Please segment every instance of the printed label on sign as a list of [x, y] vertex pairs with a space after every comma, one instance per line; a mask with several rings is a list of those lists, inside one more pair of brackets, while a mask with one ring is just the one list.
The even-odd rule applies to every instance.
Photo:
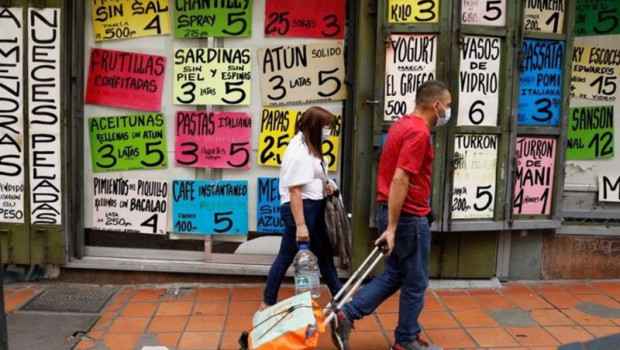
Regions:
[[571, 97], [596, 100], [601, 101], [616, 101], [617, 98], [618, 84], [620, 84], [620, 49], [574, 45], [573, 56], [571, 82]]
[[130, 38], [159, 35], [166, 34], [170, 34], [170, 23], [169, 0], [149, 0], [145, 1], [125, 0], [91, 0], [93, 24], [95, 37], [95, 41], [99, 41]]
[[495, 197], [498, 140], [496, 135], [457, 135], [455, 137], [454, 163], [455, 167], [453, 178], [452, 214], [452, 219], [468, 219], [493, 218]]
[[285, 226], [284, 222], [280, 215], [280, 205], [279, 182], [279, 178], [258, 178], [257, 215], [257, 232], [262, 233], [274, 233], [283, 234]]
[[191, 48], [175, 50], [174, 58], [174, 104], [181, 105], [250, 105], [251, 65], [251, 49], [217, 48]]
[[464, 36], [462, 41], [461, 48], [459, 80], [459, 92], [458, 125], [474, 125], [497, 126], [500, 79], [499, 75], [501, 46], [499, 38]]
[[344, 82], [345, 75], [344, 64], [344, 46], [342, 40], [323, 43], [294, 46], [282, 46], [259, 49], [259, 58], [261, 90], [263, 105], [269, 106], [298, 103], [313, 103], [322, 101], [341, 100], [346, 99], [346, 88]]
[[158, 181], [116, 178], [94, 177], [94, 186], [92, 228], [95, 229], [115, 231], [154, 234], [165, 234], [166, 230], [168, 207], [168, 183], [164, 181]]
[[616, 0], [599, 0], [595, 1], [589, 0], [577, 0], [575, 23], [575, 36], [586, 36], [607, 35], [620, 34], [620, 1]]
[[439, 0], [388, 0], [388, 9], [387, 14], [389, 23], [433, 23], [439, 21]]
[[524, 25], [524, 31], [529, 32], [558, 33], [563, 33], [564, 13], [564, 0], [525, 0]]
[[24, 108], [23, 65], [24, 44], [23, 35], [23, 10], [20, 6], [15, 8], [0, 8], [0, 52], [3, 57], [0, 70], [0, 223], [24, 223], [25, 170], [24, 123], [23, 106]]
[[461, 0], [461, 23], [471, 25], [496, 26], [505, 26], [506, 16], [506, 0]]
[[566, 156], [567, 160], [612, 158], [614, 154], [614, 129], [613, 124], [614, 110], [613, 106], [592, 107], [570, 108], [567, 144], [567, 152]]
[[161, 101], [166, 61], [165, 57], [137, 53], [91, 48], [86, 97], [86, 103], [158, 112], [161, 108]]
[[391, 121], [401, 118], [405, 114], [412, 113], [415, 107], [415, 97], [418, 86], [426, 81], [435, 79], [436, 73], [437, 39], [436, 35], [418, 35], [405, 34], [401, 35], [390, 35], [386, 53], [384, 112], [384, 120]]
[[250, 143], [252, 122], [250, 115], [246, 113], [224, 112], [178, 111], [176, 117], [176, 136], [175, 153], [176, 165], [181, 166], [221, 168], [239, 168], [248, 169], [250, 165], [250, 157], [251, 147]]
[[226, 37], [247, 37], [251, 36], [252, 21], [252, 0], [238, 0], [236, 1], [175, 1], [174, 21], [175, 31], [175, 38], [189, 38]]
[[167, 157], [165, 123], [165, 116], [161, 114], [144, 114], [138, 115], [90, 118], [88, 121], [92, 159], [93, 172], [145, 169], [167, 168]]
[[248, 234], [248, 181], [209, 181], [175, 180], [173, 184], [173, 232], [184, 234]]
[[519, 215], [549, 215], [551, 209], [552, 193], [554, 174], [556, 143], [556, 139], [518, 137], [516, 143], [517, 170], [516, 179], [516, 183], [514, 191], [514, 214]]
[[522, 65], [523, 69], [520, 75], [518, 115], [518, 125], [536, 125], [557, 126], [559, 121], [562, 93], [563, 65], [564, 59], [565, 43], [560, 41], [552, 41], [525, 39], [523, 45], [523, 56]]
[[598, 178], [598, 200], [602, 202], [620, 202], [620, 175], [602, 174]]
[[342, 39], [344, 34], [346, 12], [346, 0], [315, 0], [311, 1], [303, 0], [266, 0], [265, 21], [265, 27], [264, 31], [265, 35], [270, 36], [321, 38]]

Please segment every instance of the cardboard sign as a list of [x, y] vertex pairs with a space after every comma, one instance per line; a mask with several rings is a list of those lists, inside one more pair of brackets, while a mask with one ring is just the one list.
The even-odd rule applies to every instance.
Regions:
[[474, 125], [497, 126], [500, 79], [500, 60], [501, 46], [499, 38], [486, 37], [464, 36], [462, 40], [460, 60], [458, 115], [457, 125]]
[[23, 18], [23, 10], [20, 6], [13, 8], [0, 8], [0, 53], [2, 53], [3, 59], [0, 70], [0, 223], [24, 223], [25, 170], [24, 117], [23, 109], [24, 105], [23, 66], [24, 45], [23, 30], [24, 23]]
[[314, 103], [322, 101], [341, 100], [346, 99], [346, 87], [344, 83], [345, 74], [344, 63], [344, 46], [342, 41], [331, 41], [323, 43], [294, 46], [282, 46], [259, 49], [259, 61], [262, 101], [264, 106], [270, 106], [288, 104]]
[[614, 127], [613, 122], [614, 114], [614, 110], [613, 106], [599, 106], [595, 107], [570, 108], [566, 159], [571, 160], [612, 158], [614, 154]]
[[166, 61], [165, 56], [157, 56], [137, 53], [91, 48], [86, 97], [86, 103], [158, 112], [160, 110]]
[[556, 139], [538, 138], [518, 137], [516, 143], [517, 168], [514, 203], [514, 214], [521, 215], [549, 215], [551, 210], [552, 192], [553, 186], [556, 143]]
[[523, 45], [523, 56], [522, 65], [523, 69], [520, 75], [518, 115], [518, 125], [538, 125], [557, 126], [559, 121], [562, 95], [563, 65], [564, 61], [565, 43], [561, 41], [556, 41], [525, 39]]
[[252, 21], [252, 0], [239, 0], [235, 1], [175, 1], [174, 21], [175, 31], [175, 38], [191, 38], [195, 39], [213, 37], [247, 37], [251, 36]]
[[455, 137], [454, 159], [455, 167], [453, 178], [452, 219], [466, 219], [493, 218], [494, 212], [498, 139], [496, 135], [457, 135]]
[[239, 168], [248, 169], [250, 165], [250, 157], [251, 147], [250, 143], [252, 122], [250, 115], [246, 113], [224, 112], [178, 111], [176, 117], [176, 132], [175, 157], [177, 166], [205, 167], [216, 168]]
[[620, 202], [620, 176], [618, 175], [604, 174], [606, 175], [601, 174], [598, 178], [598, 200], [602, 202]]
[[387, 17], [389, 23], [433, 23], [439, 21], [439, 11], [440, 5], [439, 0], [388, 0], [388, 6]]
[[94, 186], [92, 228], [102, 230], [155, 234], [166, 234], [168, 203], [168, 183], [164, 181], [158, 181], [134, 179], [114, 178], [94, 177]]
[[620, 82], [620, 49], [575, 45], [573, 52], [573, 59], [571, 81], [571, 97], [596, 100], [601, 101], [616, 101], [618, 94], [618, 85]]
[[469, 25], [496, 26], [505, 27], [506, 17], [506, 0], [480, 0], [476, 1], [466, 0], [461, 0], [461, 23]]
[[[302, 111], [268, 108], [264, 108], [262, 113], [258, 152], [259, 154], [258, 164], [268, 166], [280, 166], [285, 152], [290, 140], [294, 135], [295, 126], [296, 120], [302, 116]], [[335, 119], [331, 126], [331, 133], [328, 139], [323, 142], [322, 149], [324, 157], [328, 164], [329, 171], [336, 171], [340, 154], [340, 136], [342, 132], [343, 120], [342, 115], [335, 113]]]
[[311, 1], [303, 0], [266, 0], [264, 32], [266, 36], [300, 37], [319, 38], [343, 39], [344, 35], [346, 11], [346, 0], [315, 0]]
[[145, 114], [139, 115], [89, 118], [88, 122], [92, 159], [93, 172], [163, 168], [167, 168], [167, 157], [165, 123], [165, 116], [161, 114]]
[[175, 233], [192, 234], [248, 234], [248, 181], [208, 181], [174, 180], [173, 185], [173, 229]]
[[181, 105], [250, 105], [251, 80], [251, 49], [219, 48], [191, 48], [175, 50], [174, 58], [174, 104]]
[[280, 234], [284, 233], [285, 225], [283, 220], [280, 215], [280, 205], [279, 182], [279, 178], [264, 178], [258, 178], [257, 201], [257, 232], [262, 233], [276, 233]]
[[545, 0], [533, 1], [525, 1], [524, 24], [524, 31], [529, 32], [558, 33], [563, 33], [564, 13], [565, 9], [564, 5], [565, 1], [551, 0]]
[[61, 115], [61, 74], [60, 56], [62, 31], [61, 26], [62, 21], [61, 10], [57, 8], [50, 8], [40, 9], [28, 8], [28, 15], [28, 93], [28, 100], [30, 180], [31, 198], [30, 207], [32, 224], [39, 224], [62, 225], [62, 188], [63, 162], [61, 154], [61, 128], [65, 116]]
[[159, 35], [166, 34], [170, 34], [170, 25], [169, 0], [148, 0], [144, 1], [124, 0], [92, 0], [91, 3], [93, 24], [95, 37], [96, 42], [101, 41]]
[[391, 121], [401, 118], [405, 114], [412, 113], [415, 107], [415, 97], [418, 86], [426, 81], [436, 79], [437, 35], [419, 35], [405, 34], [399, 35], [391, 34], [386, 49], [384, 112], [384, 120]]
[[588, 36], [607, 35], [620, 34], [620, 2], [616, 0], [598, 0], [594, 2], [590, 0], [577, 0], [575, 24], [575, 36]]

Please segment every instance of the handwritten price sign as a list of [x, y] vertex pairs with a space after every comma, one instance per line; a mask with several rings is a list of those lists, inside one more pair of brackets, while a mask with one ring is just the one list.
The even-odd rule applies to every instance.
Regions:
[[506, 12], [506, 0], [479, 0], [475, 1], [467, 0], [461, 0], [461, 23], [471, 25], [498, 26], [505, 26]]
[[564, 11], [564, 1], [525, 1], [524, 24], [524, 30], [530, 32], [559, 33], [563, 33]]
[[121, 39], [168, 34], [170, 33], [170, 25], [169, 0], [151, 0], [145, 1], [123, 0], [92, 0], [91, 4], [95, 41], [99, 41]]
[[249, 37], [251, 34], [251, 28], [252, 0], [240, 0], [238, 1], [220, 1], [216, 2], [206, 1], [175, 1], [174, 22], [176, 38], [196, 38], [219, 37]]
[[261, 233], [284, 233], [284, 222], [280, 215], [279, 178], [258, 178], [257, 220], [257, 231]]
[[270, 36], [325, 38], [342, 39], [344, 36], [346, 0], [315, 0], [311, 1], [303, 0], [266, 0], [265, 21], [265, 35]]
[[616, 101], [620, 74], [620, 49], [575, 45], [573, 52], [573, 57], [571, 81], [571, 97], [604, 101]]
[[614, 156], [614, 127], [613, 122], [614, 110], [613, 106], [599, 106], [593, 107], [570, 108], [567, 146], [567, 160], [593, 159], [610, 158]]
[[616, 0], [599, 0], [595, 2], [588, 0], [578, 0], [576, 8], [575, 29], [576, 36], [611, 35], [616, 34], [620, 34], [620, 2]]
[[388, 23], [433, 23], [439, 21], [439, 0], [389, 0], [388, 5]]
[[514, 214], [523, 215], [548, 215], [551, 209], [552, 191], [553, 186], [556, 143], [556, 139], [518, 137], [516, 144], [517, 168], [514, 203]]

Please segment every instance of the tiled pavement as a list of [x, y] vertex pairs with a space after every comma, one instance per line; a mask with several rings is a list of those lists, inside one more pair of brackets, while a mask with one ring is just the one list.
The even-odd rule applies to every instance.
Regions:
[[[586, 341], [599, 337], [620, 333], [620, 281], [511, 282], [503, 284], [501, 289], [473, 290], [428, 290], [426, 297], [426, 305], [421, 316], [424, 337], [448, 349], [556, 349], [563, 344]], [[156, 287], [140, 286], [123, 286], [110, 302], [99, 320], [74, 349], [123, 350], [141, 349], [145, 346], [160, 346], [171, 350], [238, 349], [237, 339], [241, 331], [250, 327], [252, 314], [256, 311], [261, 299], [262, 286], [211, 286], [203, 285], [183, 287], [176, 285], [160, 285]], [[398, 300], [395, 295], [382, 304], [374, 314], [358, 322], [351, 336], [351, 348], [357, 350], [388, 349], [397, 320]], [[7, 284], [5, 288], [5, 305], [7, 312], [12, 312], [45, 287], [45, 284]], [[333, 349], [329, 335], [325, 334], [320, 337], [320, 349]], [[280, 298], [293, 295], [293, 288], [283, 287]]]

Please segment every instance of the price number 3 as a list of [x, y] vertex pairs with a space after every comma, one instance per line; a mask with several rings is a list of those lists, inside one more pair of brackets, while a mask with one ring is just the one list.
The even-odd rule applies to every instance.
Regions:
[[[158, 167], [164, 163], [165, 159], [165, 153], [160, 149], [163, 141], [159, 140], [159, 141], [146, 142], [144, 145], [144, 157], [142, 153], [134, 148], [129, 152], [131, 153], [135, 152], [140, 155], [140, 165], [145, 168], [149, 168]], [[117, 150], [113, 144], [103, 144], [97, 150], [100, 159], [95, 162], [97, 167], [108, 170], [116, 167], [118, 162], [120, 153], [124, 155], [121, 158], [126, 156], [127, 149], [123, 150]], [[134, 157], [130, 153], [129, 157]]]
[[[266, 16], [265, 33], [266, 35], [277, 36], [286, 36], [289, 32], [291, 28], [290, 11], [283, 11], [281, 12], [273, 12]], [[329, 14], [322, 17], [323, 27], [321, 31], [321, 36], [328, 38], [339, 36], [342, 32], [342, 28], [338, 21], [338, 17], [334, 14]]]
[[[249, 146], [250, 142], [241, 142], [237, 143], [231, 143], [228, 152], [229, 160], [225, 161], [227, 165], [233, 168], [245, 168], [248, 166], [250, 159]], [[184, 142], [180, 144], [180, 150], [181, 156], [177, 158], [177, 163], [188, 166], [195, 166], [199, 161], [199, 147], [197, 143], [193, 142]]]
[[[341, 69], [338, 67], [330, 70], [322, 70], [318, 72], [318, 81], [319, 89], [317, 89], [317, 95], [321, 98], [326, 99], [337, 94], [342, 89], [342, 83], [335, 75]], [[267, 94], [267, 97], [271, 100], [275, 102], [283, 100], [287, 95], [288, 92], [285, 85], [284, 77], [280, 75], [275, 75], [268, 80], [272, 85], [272, 92]], [[330, 82], [333, 82], [333, 89], [329, 89], [329, 86], [323, 87]], [[309, 99], [312, 96], [308, 96]]]

